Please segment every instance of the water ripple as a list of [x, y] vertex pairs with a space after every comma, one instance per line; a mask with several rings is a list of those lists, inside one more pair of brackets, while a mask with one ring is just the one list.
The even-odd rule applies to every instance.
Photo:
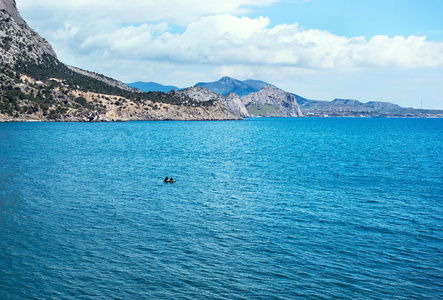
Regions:
[[[0, 158], [0, 299], [133, 299], [436, 299], [443, 298], [443, 208], [443, 125], [441, 120], [383, 119], [253, 119], [242, 122], [140, 122], [97, 124], [1, 124]], [[163, 184], [164, 176], [175, 176], [177, 183]]]

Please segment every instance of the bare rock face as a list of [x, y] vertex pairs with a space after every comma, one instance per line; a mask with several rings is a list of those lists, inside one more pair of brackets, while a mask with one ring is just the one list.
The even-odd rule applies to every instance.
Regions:
[[190, 98], [196, 101], [201, 102], [212, 100], [218, 101], [229, 111], [233, 114], [242, 117], [248, 117], [250, 116], [245, 106], [240, 99], [234, 92], [226, 96], [221, 95], [213, 92], [206, 88], [201, 87], [197, 85], [180, 91], [174, 90], [170, 92], [173, 93], [185, 96]]
[[24, 20], [22, 18], [16, 6], [16, 1], [14, 0], [0, 0], [0, 10], [4, 10], [14, 19], [17, 24], [21, 25], [26, 24]]
[[181, 90], [172, 90], [170, 93], [176, 94], [188, 97], [194, 100], [199, 102], [203, 102], [213, 100], [220, 100], [220, 95], [209, 90], [209, 89], [197, 86], [192, 87]]
[[51, 45], [44, 39], [30, 28], [27, 24], [21, 17], [16, 7], [14, 0], [0, 0], [0, 64], [14, 65], [18, 60], [40, 64], [44, 61], [44, 56], [48, 55], [56, 58], [56, 54]]
[[295, 96], [282, 90], [271, 86], [267, 86], [258, 92], [252, 93], [241, 98], [241, 100], [248, 110], [251, 115], [271, 117], [302, 117], [303, 115], [296, 100]]
[[239, 115], [244, 118], [246, 117], [250, 117], [250, 115], [244, 104], [242, 102], [238, 95], [234, 93], [231, 93], [226, 96], [222, 96], [223, 98], [222, 103], [226, 106], [228, 110], [237, 115]]

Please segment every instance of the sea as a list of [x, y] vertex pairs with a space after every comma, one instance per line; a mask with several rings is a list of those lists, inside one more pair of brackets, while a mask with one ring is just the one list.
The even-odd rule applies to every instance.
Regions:
[[[0, 299], [443, 299], [443, 119], [373, 118], [251, 118], [243, 121], [180, 121], [101, 123], [0, 123]], [[163, 183], [166, 176], [175, 178], [175, 183]]]

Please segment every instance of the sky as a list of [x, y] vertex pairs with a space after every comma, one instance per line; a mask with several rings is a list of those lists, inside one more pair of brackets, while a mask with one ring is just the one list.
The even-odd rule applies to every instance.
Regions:
[[135, 0], [130, 1], [112, 0], [16, 0], [20, 13], [29, 25], [52, 44], [61, 62], [109, 76], [127, 83], [141, 81], [172, 85], [182, 88], [192, 86], [199, 82], [213, 82], [226, 75], [241, 80], [251, 79], [262, 80], [291, 93], [310, 99], [331, 101], [336, 98], [364, 101], [387, 101], [406, 107], [433, 109], [443, 109], [443, 4], [441, 0], [228, 0], [221, 1], [203, 0]]

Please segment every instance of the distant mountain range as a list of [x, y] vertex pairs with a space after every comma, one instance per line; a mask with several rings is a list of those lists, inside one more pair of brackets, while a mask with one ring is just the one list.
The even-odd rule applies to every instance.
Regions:
[[[248, 95], [251, 93], [260, 91], [262, 89], [266, 86], [275, 86], [273, 85], [262, 81], [256, 80], [248, 80], [242, 81], [226, 76], [215, 82], [200, 82], [194, 85], [206, 88], [211, 91], [222, 96], [226, 96], [231, 93], [234, 93], [241, 97]], [[182, 89], [175, 86], [163, 85], [158, 83], [152, 82], [143, 82], [140, 81], [132, 83], [127, 83], [128, 86], [136, 88], [146, 92], [157, 91], [165, 92], [169, 92], [172, 90], [178, 90]]]
[[260, 91], [262, 89], [266, 86], [275, 86], [273, 85], [262, 81], [256, 80], [248, 80], [242, 81], [226, 76], [215, 82], [200, 82], [195, 85], [206, 88], [218, 94], [225, 96], [231, 93], [234, 93], [241, 97], [248, 95], [252, 93]]
[[[387, 116], [418, 117], [437, 117], [442, 116], [443, 112], [439, 110], [424, 110], [409, 108], [404, 108], [390, 102], [372, 101], [365, 103], [352, 99], [335, 99], [331, 101], [307, 99], [296, 94], [284, 92], [293, 96], [304, 116]], [[195, 86], [206, 88], [212, 92], [222, 96], [226, 96], [233, 93], [237, 95], [245, 105], [251, 115], [272, 116], [269, 112], [278, 107], [276, 115], [287, 116], [292, 113], [283, 112], [275, 100], [272, 100], [273, 109], [261, 107], [257, 110], [257, 106], [248, 103], [247, 96], [259, 92], [267, 87], [271, 87], [280, 90], [272, 84], [262, 81], [249, 79], [242, 81], [226, 76], [215, 82], [199, 82]], [[149, 83], [144, 86], [140, 83], [127, 84], [132, 87], [136, 87], [146, 92], [151, 91], [170, 91], [173, 87], [164, 86], [159, 84]], [[266, 101], [262, 99], [259, 101], [263, 106]], [[286, 97], [281, 94], [282, 97], [281, 102]], [[268, 93], [264, 92], [260, 97]]]
[[175, 86], [168, 86], [153, 82], [145, 82], [137, 81], [139, 82], [129, 83], [127, 84], [128, 86], [139, 89], [146, 92], [163, 92], [167, 93], [171, 91], [172, 90], [179, 90], [179, 88]]
[[[276, 87], [275, 85], [262, 81], [258, 80], [254, 80], [250, 79], [242, 81], [226, 76], [215, 82], [200, 82], [195, 85], [196, 86], [204, 87], [213, 92], [220, 95], [225, 96], [229, 95], [230, 93], [234, 93], [240, 97], [243, 97], [255, 92], [258, 92], [267, 86]], [[153, 82], [135, 82], [126, 84], [131, 87], [137, 88], [145, 92], [157, 91], [168, 92], [172, 90], [179, 90], [182, 89], [174, 86], [168, 86], [160, 84]], [[292, 93], [296, 99], [299, 104], [310, 101], [300, 96]]]
[[[174, 95], [179, 95], [190, 98], [197, 102], [215, 100], [221, 102], [230, 112], [243, 118], [252, 116], [275, 117], [299, 117], [303, 116], [297, 101], [303, 97], [288, 93], [266, 82], [257, 80], [248, 80], [242, 81], [226, 76], [215, 82], [200, 82], [192, 87], [181, 89], [175, 89], [170, 92]], [[138, 87], [146, 92], [159, 91], [163, 90], [168, 91], [170, 87], [165, 86], [158, 84], [149, 83], [145, 84], [139, 82], [127, 84], [132, 87]]]

